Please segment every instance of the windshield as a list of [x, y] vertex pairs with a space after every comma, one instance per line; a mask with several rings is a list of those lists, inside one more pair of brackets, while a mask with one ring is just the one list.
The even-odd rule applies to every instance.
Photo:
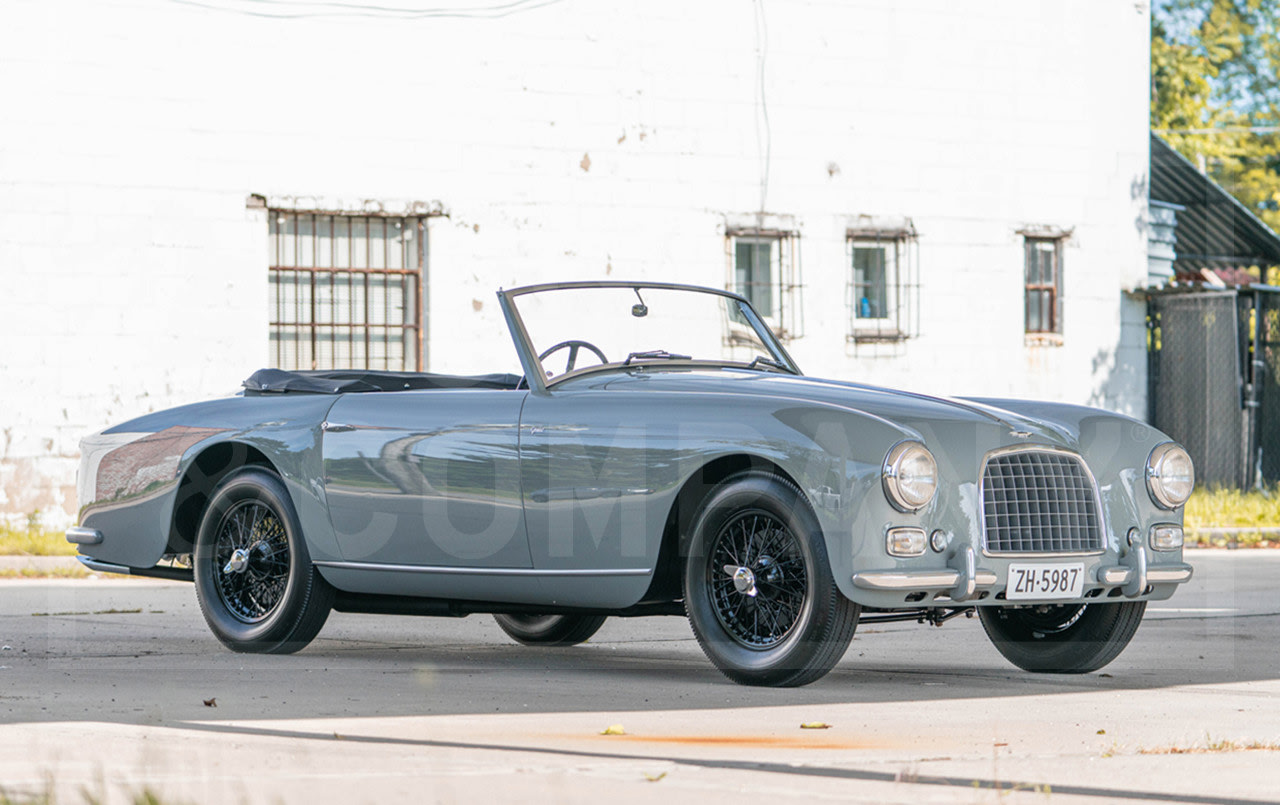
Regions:
[[746, 366], [763, 371], [799, 372], [787, 355], [755, 313], [740, 300], [707, 290], [636, 285], [592, 285], [546, 286], [528, 291], [514, 290], [511, 299], [526, 330], [533, 353], [539, 357], [544, 376], [550, 380], [603, 365], [653, 368], [657, 366], [687, 367], [691, 362], [724, 366]]

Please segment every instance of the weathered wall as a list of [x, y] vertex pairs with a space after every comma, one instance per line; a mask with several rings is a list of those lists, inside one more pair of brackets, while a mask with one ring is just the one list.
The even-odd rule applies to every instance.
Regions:
[[[725, 284], [725, 218], [759, 209], [794, 217], [801, 232], [805, 335], [790, 346], [806, 372], [941, 392], [1026, 396], [1094, 403], [1141, 415], [1145, 398], [1140, 313], [1120, 292], [1143, 281], [1149, 17], [1141, 5], [1095, 0], [1084, 5], [1016, 0], [982, 3], [764, 0], [762, 21], [748, 2], [563, 2], [499, 17], [368, 15], [271, 19], [261, 12], [328, 12], [335, 7], [208, 0], [208, 4], [10, 0], [0, 7], [0, 430], [0, 511], [74, 510], [74, 466], [79, 436], [131, 415], [234, 390], [268, 355], [265, 213], [245, 206], [248, 195], [322, 197], [347, 203], [437, 201], [448, 214], [430, 224], [428, 365], [440, 371], [487, 371], [515, 365], [492, 293], [499, 286], [569, 278], [636, 277]], [[919, 231], [920, 337], [895, 346], [847, 345], [845, 226], [856, 215], [911, 217]], [[1021, 227], [1031, 223], [1074, 230], [1067, 251], [1064, 345], [1029, 346], [1023, 337]], [[454, 3], [480, 13], [493, 3]]]

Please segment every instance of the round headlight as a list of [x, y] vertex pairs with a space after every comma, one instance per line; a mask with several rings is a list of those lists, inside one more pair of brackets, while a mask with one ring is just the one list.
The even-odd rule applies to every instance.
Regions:
[[1191, 495], [1194, 485], [1194, 468], [1191, 458], [1184, 449], [1174, 443], [1165, 443], [1156, 447], [1152, 452], [1147, 462], [1146, 475], [1149, 492], [1154, 502], [1163, 508], [1174, 509], [1184, 504]]
[[895, 507], [904, 512], [913, 512], [923, 507], [931, 501], [937, 489], [937, 467], [934, 458], [928, 449], [918, 442], [907, 441], [895, 445], [886, 456], [883, 468], [883, 484], [886, 496]]

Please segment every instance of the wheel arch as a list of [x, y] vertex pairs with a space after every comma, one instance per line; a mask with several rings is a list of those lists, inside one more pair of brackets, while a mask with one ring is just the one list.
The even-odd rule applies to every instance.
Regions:
[[179, 554], [190, 553], [193, 549], [203, 516], [213, 492], [221, 481], [236, 470], [252, 466], [260, 467], [282, 477], [278, 468], [262, 450], [245, 442], [229, 440], [216, 443], [205, 448], [190, 461], [179, 483], [171, 518], [166, 552]]
[[779, 464], [765, 457], [747, 453], [733, 453], [709, 460], [688, 476], [676, 494], [665, 521], [653, 579], [643, 599], [643, 603], [676, 600], [681, 597], [683, 567], [687, 558], [693, 523], [704, 502], [716, 488], [732, 477], [746, 473], [758, 473], [778, 477], [793, 485], [799, 492], [801, 499], [812, 509], [812, 504], [798, 482]]

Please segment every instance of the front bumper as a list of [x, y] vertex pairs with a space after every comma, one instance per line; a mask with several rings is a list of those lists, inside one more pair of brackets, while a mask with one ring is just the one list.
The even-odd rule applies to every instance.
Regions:
[[[978, 567], [976, 553], [967, 546], [950, 559], [947, 569], [912, 571], [876, 571], [853, 573], [852, 580], [854, 586], [864, 590], [903, 596], [905, 602], [921, 602], [932, 596], [934, 600], [945, 598], [952, 602], [998, 601], [1008, 580], [994, 570]], [[1121, 565], [1103, 565], [1096, 568], [1091, 585], [1085, 590], [1086, 598], [1139, 598], [1150, 593], [1155, 585], [1172, 585], [1185, 583], [1192, 578], [1193, 568], [1184, 562], [1148, 566], [1146, 550], [1130, 550], [1123, 558]]]

